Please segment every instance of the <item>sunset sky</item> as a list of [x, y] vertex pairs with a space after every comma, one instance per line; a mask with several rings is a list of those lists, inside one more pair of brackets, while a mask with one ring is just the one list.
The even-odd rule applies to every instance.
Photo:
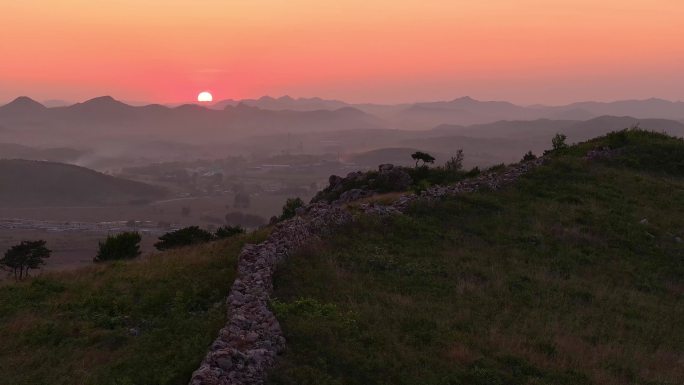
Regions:
[[193, 100], [199, 91], [210, 90], [216, 99], [258, 97], [264, 95], [318, 96], [357, 102], [395, 102], [446, 99], [467, 95], [481, 99], [508, 100], [524, 104], [539, 103], [556, 104], [586, 99], [599, 100], [658, 97], [674, 100], [684, 99], [684, 0], [671, 0], [323, 0], [59, 0], [2, 0], [0, 7], [0, 103], [24, 94], [38, 100], [55, 99], [78, 101], [105, 94], [128, 101], [173, 102]]

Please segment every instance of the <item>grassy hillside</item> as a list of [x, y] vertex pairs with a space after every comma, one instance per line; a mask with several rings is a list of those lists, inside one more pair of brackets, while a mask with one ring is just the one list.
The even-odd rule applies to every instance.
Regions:
[[[553, 155], [552, 161], [504, 191], [469, 194], [432, 204], [417, 204], [408, 215], [387, 219], [365, 218], [288, 259], [280, 270], [275, 284], [277, 300], [271, 302], [288, 338], [288, 349], [270, 377], [269, 384], [467, 384], [471, 385], [536, 384], [684, 384], [684, 301], [684, 142], [658, 134], [630, 131], [609, 135]], [[590, 149], [604, 146], [614, 148], [610, 157], [590, 161], [583, 158]]]
[[225, 322], [224, 298], [234, 278], [237, 255], [245, 242], [260, 242], [266, 234], [260, 233], [159, 254], [143, 260], [99, 265], [67, 273], [52, 273], [24, 282], [4, 282], [0, 289], [0, 383], [17, 385], [52, 384], [96, 384], [101, 385], [146, 384], [186, 384], [206, 352], [207, 348]]
[[126, 204], [139, 201], [146, 201], [160, 198], [165, 194], [162, 189], [142, 183], [113, 177], [85, 168], [61, 163], [12, 159], [0, 159], [0, 205], [8, 207], [78, 206], [113, 204]]
[[0, 143], [0, 158], [7, 159], [20, 159], [45, 160], [59, 162], [73, 162], [86, 153], [86, 151], [66, 147], [46, 148], [37, 148], [11, 143]]

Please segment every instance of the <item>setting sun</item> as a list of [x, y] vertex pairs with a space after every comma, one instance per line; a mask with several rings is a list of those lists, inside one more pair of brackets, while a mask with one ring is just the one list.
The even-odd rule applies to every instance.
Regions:
[[197, 100], [199, 102], [211, 102], [213, 101], [213, 97], [212, 94], [206, 91], [202, 92], [198, 95]]

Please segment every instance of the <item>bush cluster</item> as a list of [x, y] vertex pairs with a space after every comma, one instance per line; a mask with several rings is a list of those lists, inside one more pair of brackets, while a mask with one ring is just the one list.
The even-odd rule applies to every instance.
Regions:
[[245, 233], [245, 230], [239, 226], [227, 226], [219, 227], [214, 234], [197, 226], [190, 226], [164, 234], [154, 245], [160, 251], [198, 244], [206, 243], [213, 240], [226, 238]]
[[141, 254], [140, 247], [141, 237], [139, 233], [135, 232], [125, 232], [108, 236], [104, 242], [99, 242], [98, 252], [93, 262], [99, 262], [115, 260], [132, 259], [137, 257]]
[[286, 202], [282, 209], [282, 212], [278, 220], [286, 220], [294, 217], [297, 209], [304, 206], [304, 202], [301, 198], [297, 197], [298, 198], [289, 198]]
[[31, 269], [37, 269], [45, 263], [44, 260], [50, 257], [51, 251], [46, 248], [46, 241], [42, 240], [36, 241], [23, 241], [19, 244], [12, 247], [6, 251], [4, 256], [0, 261], [0, 267], [7, 270], [11, 270], [16, 279], [21, 279], [28, 276]]

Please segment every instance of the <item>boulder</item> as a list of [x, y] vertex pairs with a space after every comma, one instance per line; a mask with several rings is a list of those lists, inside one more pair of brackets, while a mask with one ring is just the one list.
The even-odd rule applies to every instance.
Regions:
[[378, 166], [378, 168], [380, 173], [386, 172], [391, 170], [394, 169], [394, 165], [392, 164], [382, 164]]
[[345, 179], [346, 182], [353, 182], [365, 179], [365, 175], [363, 172], [357, 171], [355, 172], [350, 172]]
[[410, 175], [405, 171], [400, 168], [391, 167], [391, 168], [380, 172], [376, 179], [375, 183], [378, 189], [386, 191], [407, 191], [413, 182], [413, 181]]
[[351, 189], [341, 194], [339, 198], [335, 203], [346, 203], [354, 201], [374, 195], [374, 192], [372, 191], [360, 189]]
[[336, 175], [331, 175], [329, 178], [329, 187], [330, 189], [334, 189], [336, 187], [341, 185], [344, 180], [345, 179], [341, 177]]

